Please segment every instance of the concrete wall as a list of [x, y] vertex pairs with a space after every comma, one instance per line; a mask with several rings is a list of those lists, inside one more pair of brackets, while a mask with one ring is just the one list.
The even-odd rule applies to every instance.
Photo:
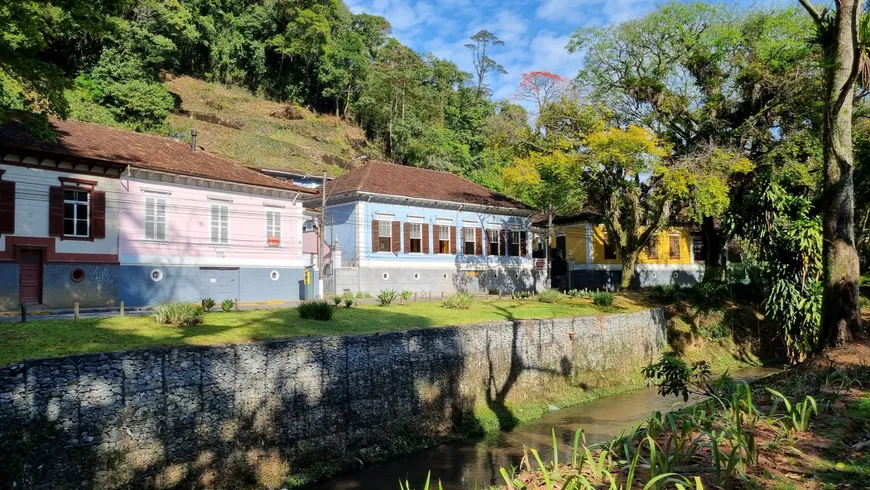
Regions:
[[[686, 286], [692, 286], [702, 282], [704, 271], [703, 265], [681, 265], [671, 266], [637, 265], [631, 286], [633, 288], [640, 288], [671, 285]], [[592, 289], [615, 290], [619, 289], [622, 276], [621, 267], [609, 267], [576, 269], [570, 272], [571, 276], [570, 285], [563, 285], [567, 288], [574, 289]]]
[[[504, 321], [461, 327], [447, 327], [362, 336], [320, 336], [232, 346], [157, 349], [32, 361], [0, 368], [0, 486], [15, 488], [248, 488], [279, 472], [278, 487], [288, 472], [298, 473], [315, 463], [336, 465], [333, 469], [350, 468], [359, 460], [370, 461], [399, 441], [430, 445], [452, 434], [481, 431], [481, 420], [474, 415], [483, 411], [507, 417], [506, 403], [537, 401], [569, 389], [588, 389], [604, 378], [619, 382], [656, 357], [665, 345], [664, 312], [658, 309], [629, 314], [533, 321]], [[385, 317], [402, 314], [398, 309], [383, 311]]]
[[0, 311], [4, 311], [15, 310], [19, 308], [19, 276], [17, 263], [6, 263], [0, 262]]
[[[365, 268], [347, 268], [337, 269], [336, 285], [338, 294], [347, 291], [354, 293], [361, 291], [370, 292], [373, 296], [382, 289], [407, 290], [418, 293], [429, 294], [452, 293], [458, 290], [479, 293], [494, 291], [509, 293], [518, 290], [541, 290], [545, 288], [545, 271], [526, 268], [511, 269], [496, 267], [484, 270], [458, 270], [454, 267], [430, 268], [398, 267], [381, 267], [374, 264]], [[331, 283], [326, 285], [331, 292], [332, 287]]]
[[[43, 305], [49, 308], [70, 308], [74, 302], [78, 302], [81, 307], [113, 307], [117, 305], [120, 280], [119, 273], [119, 266], [115, 264], [71, 264], [49, 263], [44, 265]], [[75, 269], [82, 269], [85, 273], [84, 279], [80, 282], [74, 282], [71, 278], [71, 272]]]

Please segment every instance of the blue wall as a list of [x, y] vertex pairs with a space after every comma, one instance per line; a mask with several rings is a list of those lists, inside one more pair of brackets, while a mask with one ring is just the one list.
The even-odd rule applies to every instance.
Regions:
[[[403, 205], [365, 202], [363, 224], [364, 241], [361, 248], [364, 252], [364, 258], [372, 261], [385, 260], [402, 260], [411, 263], [425, 257], [426, 262], [436, 262], [453, 263], [460, 259], [469, 262], [485, 260], [498, 262], [505, 265], [525, 263], [526, 258], [501, 256], [488, 259], [480, 256], [462, 256], [462, 230], [465, 221], [473, 221], [476, 228], [486, 229], [493, 226], [503, 229], [517, 227], [527, 233], [530, 229], [529, 218], [523, 217], [440, 209]], [[391, 253], [375, 252], [371, 251], [372, 235], [372, 222], [378, 213], [393, 214], [393, 220], [404, 223], [410, 221], [409, 216], [423, 217], [423, 223], [430, 225], [429, 242], [430, 255], [399, 253]], [[336, 232], [343, 250], [343, 257], [356, 257], [357, 251], [355, 228], [357, 215], [350, 208], [355, 210], [356, 205], [328, 206], [328, 216], [336, 215]], [[448, 218], [452, 220], [451, 226], [457, 227], [457, 255], [432, 253], [436, 239], [434, 226], [438, 224], [438, 218]], [[402, 248], [405, 246], [404, 224], [400, 228]], [[484, 236], [484, 250], [488, 245]], [[528, 244], [526, 249], [530, 252], [531, 248]], [[339, 232], [339, 222], [342, 227]], [[349, 255], [348, 249], [353, 250]]]
[[[112, 307], [118, 305], [119, 266], [115, 264], [68, 264], [46, 263], [43, 270], [43, 305], [50, 308], [71, 308], [76, 301], [82, 307]], [[70, 277], [71, 272], [77, 268], [84, 270], [85, 276], [83, 281], [76, 283]]]
[[13, 262], [4, 262], [0, 264], [0, 311], [10, 311], [19, 309], [19, 283], [18, 264]]
[[[342, 262], [345, 264], [353, 263], [358, 258], [357, 253], [358, 253], [356, 239], [356, 213], [357, 203], [348, 203], [327, 207], [327, 223], [332, 223], [334, 219], [334, 228], [335, 236], [342, 248]], [[326, 236], [328, 241], [330, 234], [329, 226], [327, 227]]]
[[[240, 301], [245, 302], [278, 301], [285, 301], [302, 299], [300, 295], [300, 282], [303, 281], [304, 269], [298, 268], [241, 268], [241, 293]], [[271, 279], [270, 275], [273, 270], [278, 271], [280, 277], [275, 282]]]

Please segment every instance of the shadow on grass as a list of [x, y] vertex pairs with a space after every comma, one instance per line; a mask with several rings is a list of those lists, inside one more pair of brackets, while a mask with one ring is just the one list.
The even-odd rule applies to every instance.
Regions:
[[[442, 441], [447, 437], [484, 431], [474, 409], [483, 403], [494, 413], [503, 429], [517, 424], [506, 403], [524, 372], [532, 371], [556, 378], [569, 378], [575, 368], [566, 356], [556, 361], [554, 369], [540, 363], [540, 335], [528, 321], [515, 320], [509, 308], [500, 310], [510, 325], [431, 328], [366, 335], [310, 335], [318, 332], [317, 322], [300, 323], [294, 338], [237, 345], [157, 347], [126, 352], [43, 359], [0, 368], [0, 461], [0, 488], [230, 488], [253, 487], [278, 488], [314, 480]], [[177, 327], [174, 343], [195, 343], [238, 328], [256, 329], [251, 337], [283, 335], [295, 312], [275, 310], [250, 318], [228, 312], [225, 324]], [[397, 308], [355, 313], [375, 316], [386, 325], [428, 327], [432, 320]], [[154, 342], [151, 337], [105, 328], [89, 348]], [[100, 328], [98, 320], [87, 327]]]

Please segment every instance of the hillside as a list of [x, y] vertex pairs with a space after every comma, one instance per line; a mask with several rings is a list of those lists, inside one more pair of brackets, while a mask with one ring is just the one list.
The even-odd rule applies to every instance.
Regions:
[[362, 153], [375, 156], [375, 149], [370, 147], [362, 131], [354, 125], [334, 116], [315, 114], [305, 108], [271, 101], [257, 97], [244, 90], [231, 88], [185, 76], [164, 75], [166, 86], [177, 99], [180, 110], [169, 116], [167, 123], [172, 133], [189, 133], [194, 127], [198, 132], [197, 142], [200, 147], [252, 167], [288, 170], [320, 175], [324, 171], [331, 175], [339, 173], [341, 165]]

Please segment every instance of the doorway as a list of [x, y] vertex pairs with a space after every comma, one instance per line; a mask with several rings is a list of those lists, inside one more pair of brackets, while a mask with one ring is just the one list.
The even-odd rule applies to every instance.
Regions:
[[39, 249], [19, 249], [19, 302], [22, 304], [41, 304], [42, 300], [43, 282], [43, 251]]

